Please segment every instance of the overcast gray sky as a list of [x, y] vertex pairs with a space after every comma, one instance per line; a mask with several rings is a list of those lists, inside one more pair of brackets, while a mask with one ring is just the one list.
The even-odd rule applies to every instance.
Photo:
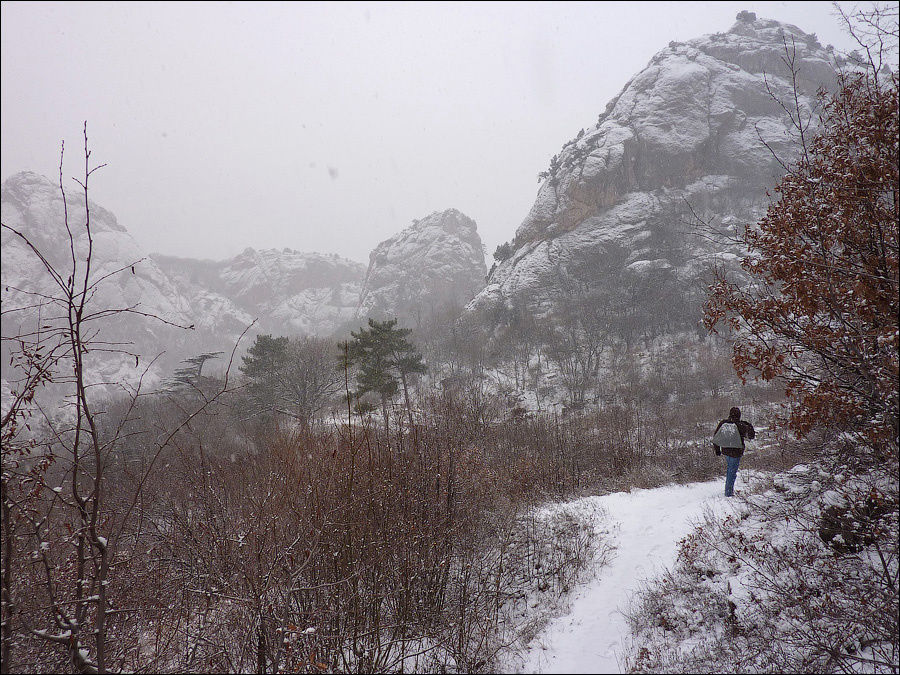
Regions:
[[110, 164], [92, 179], [91, 198], [113, 211], [147, 251], [206, 258], [226, 258], [250, 246], [332, 252], [364, 262], [374, 245], [432, 211], [455, 207], [476, 220], [488, 253], [512, 236], [536, 197], [537, 175], [566, 141], [595, 121], [609, 99], [666, 44], [728, 29], [741, 9], [790, 23], [843, 50], [853, 48], [828, 2], [360, 3], [2, 3], [2, 178], [27, 168], [56, 179], [60, 140], [66, 139], [66, 177], [78, 174], [82, 122], [87, 119], [93, 159]]

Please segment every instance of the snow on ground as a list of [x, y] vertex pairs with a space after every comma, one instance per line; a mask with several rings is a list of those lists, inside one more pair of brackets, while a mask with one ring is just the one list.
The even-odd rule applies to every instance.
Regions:
[[730, 514], [714, 513], [680, 545], [676, 569], [646, 587], [634, 604], [625, 664], [631, 671], [665, 673], [704, 672], [738, 673], [745, 672], [898, 672], [896, 580], [898, 576], [897, 463], [880, 457], [866, 457], [862, 448], [849, 463], [846, 445], [837, 452], [825, 447], [818, 456], [783, 473], [745, 475], [753, 484], [731, 503]]
[[[590, 507], [604, 516], [616, 549], [609, 557], [609, 563], [597, 570], [595, 578], [574, 592], [569, 613], [555, 619], [529, 643], [517, 662], [508, 664], [510, 671], [529, 673], [619, 673], [622, 645], [627, 639], [628, 631], [624, 615], [631, 597], [644, 581], [673, 565], [678, 541], [691, 532], [705, 508], [721, 514], [728, 509], [728, 501], [724, 497], [724, 477], [711, 481], [588, 497], [570, 502], [569, 506], [578, 512]], [[739, 472], [737, 490], [741, 487], [743, 472]]]

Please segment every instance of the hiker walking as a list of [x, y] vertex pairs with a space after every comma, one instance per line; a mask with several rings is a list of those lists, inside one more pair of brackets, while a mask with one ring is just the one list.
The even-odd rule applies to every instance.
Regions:
[[724, 454], [726, 458], [726, 468], [725, 497], [733, 497], [734, 487], [741, 456], [743, 455], [745, 438], [752, 440], [755, 436], [755, 431], [751, 423], [741, 420], [741, 412], [739, 408], [732, 406], [728, 418], [719, 422], [713, 437], [713, 447], [717, 456]]

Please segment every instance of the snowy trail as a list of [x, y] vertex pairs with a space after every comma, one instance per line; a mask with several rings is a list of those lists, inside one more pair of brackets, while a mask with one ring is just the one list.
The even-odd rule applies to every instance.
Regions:
[[530, 644], [520, 668], [524, 673], [619, 673], [623, 640], [627, 637], [627, 627], [622, 611], [643, 580], [674, 564], [677, 541], [690, 532], [706, 505], [718, 513], [727, 508], [723, 492], [723, 478], [706, 482], [680, 485], [586, 498], [573, 503], [576, 508], [587, 506], [586, 501], [596, 510], [599, 505], [607, 512], [614, 535], [616, 548], [609, 563], [599, 570], [598, 577], [575, 591], [569, 613], [554, 620]]

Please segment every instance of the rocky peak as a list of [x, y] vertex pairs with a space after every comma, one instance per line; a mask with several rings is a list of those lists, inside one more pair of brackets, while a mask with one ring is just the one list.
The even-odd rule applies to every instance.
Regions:
[[[708, 264], [707, 254], [720, 253], [689, 233], [695, 212], [723, 231], [758, 218], [765, 205], [765, 193], [783, 171], [773, 152], [783, 161], [791, 161], [798, 148], [790, 119], [772, 95], [786, 102], [792, 100], [792, 76], [784, 57], [794, 60], [802, 105], [808, 109], [819, 86], [833, 87], [840, 62], [831, 48], [822, 47], [816, 38], [791, 25], [757, 17], [751, 12], [741, 12], [730, 30], [681, 43], [674, 42], [654, 56], [609, 103], [597, 121], [564, 145], [545, 173], [535, 203], [512, 240], [512, 255], [497, 266], [484, 290], [470, 303], [471, 310], [524, 299], [550, 309], [559, 293], [559, 277], [582, 275], [580, 282], [600, 286], [610, 281], [598, 270], [616, 267], [617, 285], [625, 281], [617, 275], [622, 271], [639, 278], [668, 275], [665, 288], [688, 287]], [[603, 258], [603, 266], [584, 262]]]
[[357, 311], [358, 318], [399, 316], [408, 322], [418, 322], [430, 312], [439, 312], [454, 306], [461, 306], [470, 300], [483, 285], [486, 270], [481, 240], [474, 221], [455, 209], [447, 209], [413, 222], [411, 226], [394, 236], [380, 243], [372, 252]]
[[[185, 308], [166, 277], [155, 263], [147, 257], [138, 244], [110, 211], [89, 200], [93, 254], [94, 279], [134, 264], [134, 273], [115, 275], [99, 288], [95, 302], [109, 306], [128, 306], [141, 297], [146, 311], [158, 314], [173, 322], [183, 322]], [[71, 263], [63, 200], [58, 184], [34, 172], [26, 171], [11, 176], [3, 183], [0, 199], [3, 223], [22, 231], [50, 262], [65, 271]], [[16, 278], [22, 282], [17, 288], [33, 291], [39, 290], [45, 275], [39, 261], [25, 249], [24, 242], [4, 228], [2, 235], [4, 278]], [[67, 190], [65, 199], [69, 226], [73, 234], [76, 253], [84, 256], [88, 245], [84, 213], [84, 193], [79, 189]], [[15, 305], [18, 300], [15, 291], [4, 295], [4, 302]], [[52, 282], [47, 278], [47, 291], [53, 290]]]
[[[9, 177], [2, 185], [0, 199], [2, 204], [3, 222], [17, 229], [24, 230], [33, 243], [45, 248], [53, 263], [64, 262], [53, 257], [58, 253], [68, 255], [68, 243], [63, 247], [58, 246], [60, 237], [65, 237], [63, 199], [59, 185], [46, 177], [31, 171], [23, 171]], [[108, 233], [120, 233], [125, 235], [130, 245], [133, 241], [111, 212], [89, 200], [92, 232], [102, 238]], [[76, 235], [76, 243], [82, 239], [82, 228], [84, 221], [84, 192], [76, 185], [74, 190], [66, 187], [66, 203], [69, 215], [69, 223]], [[13, 235], [5, 229], [2, 236], [4, 247]]]

